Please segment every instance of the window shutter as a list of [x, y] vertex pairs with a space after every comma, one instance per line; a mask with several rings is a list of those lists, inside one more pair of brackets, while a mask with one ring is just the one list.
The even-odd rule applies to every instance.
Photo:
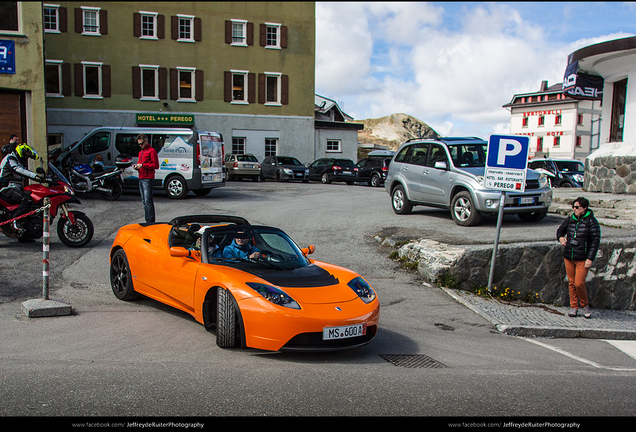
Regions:
[[64, 32], [64, 33], [68, 31], [68, 27], [67, 8], [65, 7], [61, 7], [58, 9], [59, 13], [59, 28], [60, 32]]
[[178, 32], [179, 27], [178, 26], [178, 17], [176, 16], [171, 16], [171, 39], [173, 40], [177, 40], [179, 31]]
[[287, 26], [281, 26], [281, 39], [280, 44], [281, 48], [287, 48], [288, 36], [288, 30]]
[[224, 101], [227, 102], [231, 102], [232, 100], [232, 73], [228, 71], [224, 71]]
[[168, 98], [167, 89], [167, 68], [159, 68], [158, 72], [159, 80], [159, 99], [166, 99]]
[[288, 75], [282, 75], [281, 78], [281, 103], [286, 106], [289, 102], [289, 82]]
[[157, 35], [158, 39], [164, 39], [165, 37], [165, 16], [163, 15], [157, 15]]
[[225, 21], [225, 43], [227, 44], [231, 44], [232, 42], [232, 22], [228, 20], [229, 21]]
[[265, 94], [266, 88], [266, 78], [265, 74], [259, 74], [258, 77], [258, 103], [263, 104], [266, 102]]
[[132, 96], [136, 99], [140, 99], [142, 94], [141, 89], [141, 68], [138, 66], [132, 66]]
[[111, 97], [111, 66], [109, 65], [102, 65], [102, 96], [105, 97]]
[[177, 69], [170, 68], [170, 99], [173, 100], [177, 100], [178, 98], [179, 92], [178, 71]]
[[100, 34], [103, 35], [107, 35], [108, 33], [108, 24], [107, 11], [105, 10], [100, 10], [99, 14], [100, 18]]
[[247, 45], [253, 45], [254, 41], [254, 24], [250, 22], [248, 22], [247, 25]]
[[71, 63], [62, 63], [62, 92], [63, 96], [72, 96], [71, 77]]
[[75, 15], [74, 19], [75, 23], [75, 32], [78, 33], [82, 33], [83, 29], [83, 16], [82, 9], [80, 8], [75, 8], [74, 11], [75, 11], [74, 15]]
[[75, 78], [74, 76], [75, 86], [75, 96], [83, 97], [83, 65], [80, 63], [76, 63], [74, 66], [75, 71], [74, 72]]
[[202, 39], [202, 23], [201, 18], [196, 18], [195, 16], [194, 21], [194, 40], [197, 41], [201, 41]]
[[137, 13], [133, 13], [133, 36], [136, 37], [140, 37], [141, 35], [141, 14]]
[[262, 47], [266, 46], [266, 30], [267, 26], [266, 25], [261, 23], [260, 25], [259, 32], [259, 45]]
[[256, 101], [256, 78], [255, 73], [248, 73], [248, 103], [255, 103]]
[[203, 77], [204, 75], [203, 70], [197, 70], [199, 69], [195, 70], [195, 100], [200, 101], [204, 100], [204, 86]]

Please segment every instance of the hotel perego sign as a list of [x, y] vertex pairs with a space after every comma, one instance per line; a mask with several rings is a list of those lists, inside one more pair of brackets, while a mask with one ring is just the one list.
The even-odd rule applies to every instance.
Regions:
[[190, 126], [194, 124], [194, 119], [193, 115], [170, 113], [136, 113], [136, 123], [148, 125], [156, 124], [167, 125], [165, 124], [174, 125]]

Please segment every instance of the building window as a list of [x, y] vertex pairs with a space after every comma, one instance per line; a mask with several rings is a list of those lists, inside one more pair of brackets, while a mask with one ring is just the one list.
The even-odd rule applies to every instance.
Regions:
[[11, 32], [19, 32], [18, 2], [0, 2], [0, 31]]
[[542, 152], [543, 150], [543, 137], [538, 137], [537, 140], [537, 147], [536, 151], [538, 152]]
[[560, 114], [555, 116], [555, 125], [561, 125], [562, 123], [562, 116]]
[[43, 16], [44, 28], [45, 32], [50, 33], [60, 33], [59, 16], [59, 5], [45, 4], [43, 6]]
[[243, 137], [233, 137], [232, 140], [232, 153], [235, 154], [244, 154], [245, 152], [245, 138]]
[[619, 142], [623, 141], [624, 122], [626, 101], [627, 79], [621, 80], [613, 83], [612, 102], [610, 124], [610, 134], [609, 136], [610, 142]]
[[327, 144], [326, 149], [327, 152], [341, 152], [341, 141], [339, 140], [327, 140]]
[[82, 34], [87, 35], [100, 35], [100, 8], [92, 8], [82, 7], [82, 19], [83, 25]]
[[231, 20], [232, 24], [232, 45], [247, 46], [247, 21], [243, 20]]
[[582, 137], [580, 136], [576, 136], [576, 147], [581, 147], [582, 145]]
[[47, 60], [45, 66], [45, 81], [46, 97], [63, 97], [63, 79], [62, 66], [63, 62], [55, 60]]
[[154, 12], [140, 12], [141, 20], [141, 31], [140, 38], [145, 39], [157, 39], [157, 18], [158, 14]]
[[561, 138], [560, 136], [556, 136], [555, 138], [554, 136], [553, 146], [555, 147], [559, 147], [560, 145], [560, 138]]
[[539, 116], [538, 119], [538, 126], [543, 126], [545, 121], [545, 117], [543, 116]]
[[178, 15], [178, 41], [185, 42], [194, 42], [194, 16], [182, 15]]
[[277, 152], [278, 139], [274, 138], [266, 138], [265, 141], [265, 157], [270, 156], [276, 156]]
[[523, 117], [522, 120], [522, 127], [528, 127], [528, 117]]
[[281, 79], [282, 75], [280, 73], [266, 72], [263, 74], [259, 74], [259, 103], [263, 103], [267, 105], [280, 106], [281, 104]]
[[195, 101], [195, 82], [196, 84], [195, 75], [195, 68], [177, 68], [178, 72], [179, 88], [179, 101]]
[[103, 98], [102, 89], [102, 63], [82, 62], [83, 68], [83, 98]]
[[141, 100], [159, 100], [159, 80], [158, 78], [159, 66], [153, 65], [140, 65], [141, 81], [140, 80], [141, 88]]
[[232, 103], [248, 103], [248, 97], [247, 99], [248, 91], [248, 71], [232, 71]]

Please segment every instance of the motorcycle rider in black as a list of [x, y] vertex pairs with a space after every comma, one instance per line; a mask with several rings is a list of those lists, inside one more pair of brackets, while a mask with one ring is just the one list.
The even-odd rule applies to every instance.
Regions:
[[[44, 178], [24, 167], [28, 165], [28, 158], [36, 159], [40, 158], [37, 152], [28, 145], [23, 143], [15, 147], [15, 149], [5, 156], [0, 164], [0, 196], [9, 203], [15, 204], [20, 203], [10, 217], [15, 218], [29, 211], [33, 203], [30, 194], [23, 189], [23, 179], [27, 178], [35, 180], [39, 182], [43, 182]], [[23, 229], [18, 220], [13, 222], [13, 227], [19, 234]]]

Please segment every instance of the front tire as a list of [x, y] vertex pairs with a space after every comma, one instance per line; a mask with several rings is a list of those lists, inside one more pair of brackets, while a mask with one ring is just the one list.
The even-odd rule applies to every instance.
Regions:
[[391, 195], [391, 200], [393, 211], [397, 214], [406, 214], [410, 213], [413, 207], [412, 203], [408, 199], [403, 187], [400, 185], [394, 188]]
[[475, 208], [474, 203], [470, 194], [468, 191], [462, 191], [454, 196], [451, 202], [451, 212], [453, 219], [457, 225], [464, 226], [471, 226], [479, 224], [482, 218], [481, 213]]
[[75, 224], [72, 224], [69, 219], [60, 217], [57, 227], [57, 233], [59, 238], [66, 246], [73, 247], [83, 247], [91, 241], [94, 233], [94, 228], [92, 222], [85, 214], [78, 212], [73, 212], [75, 219]]
[[188, 188], [186, 183], [184, 179], [175, 175], [174, 177], [169, 178], [165, 184], [165, 190], [169, 198], [176, 199], [181, 199], [185, 197], [188, 193]]
[[239, 339], [239, 334], [238, 315], [236, 311], [235, 302], [231, 293], [227, 290], [222, 288], [218, 288], [217, 293], [217, 323], [216, 327], [217, 331], [217, 336], [216, 341], [218, 346], [222, 348], [232, 348], [237, 346]]
[[119, 299], [126, 301], [135, 299], [140, 296], [134, 290], [129, 264], [126, 255], [123, 249], [118, 249], [112, 256], [110, 270], [110, 277], [111, 287], [115, 296]]

